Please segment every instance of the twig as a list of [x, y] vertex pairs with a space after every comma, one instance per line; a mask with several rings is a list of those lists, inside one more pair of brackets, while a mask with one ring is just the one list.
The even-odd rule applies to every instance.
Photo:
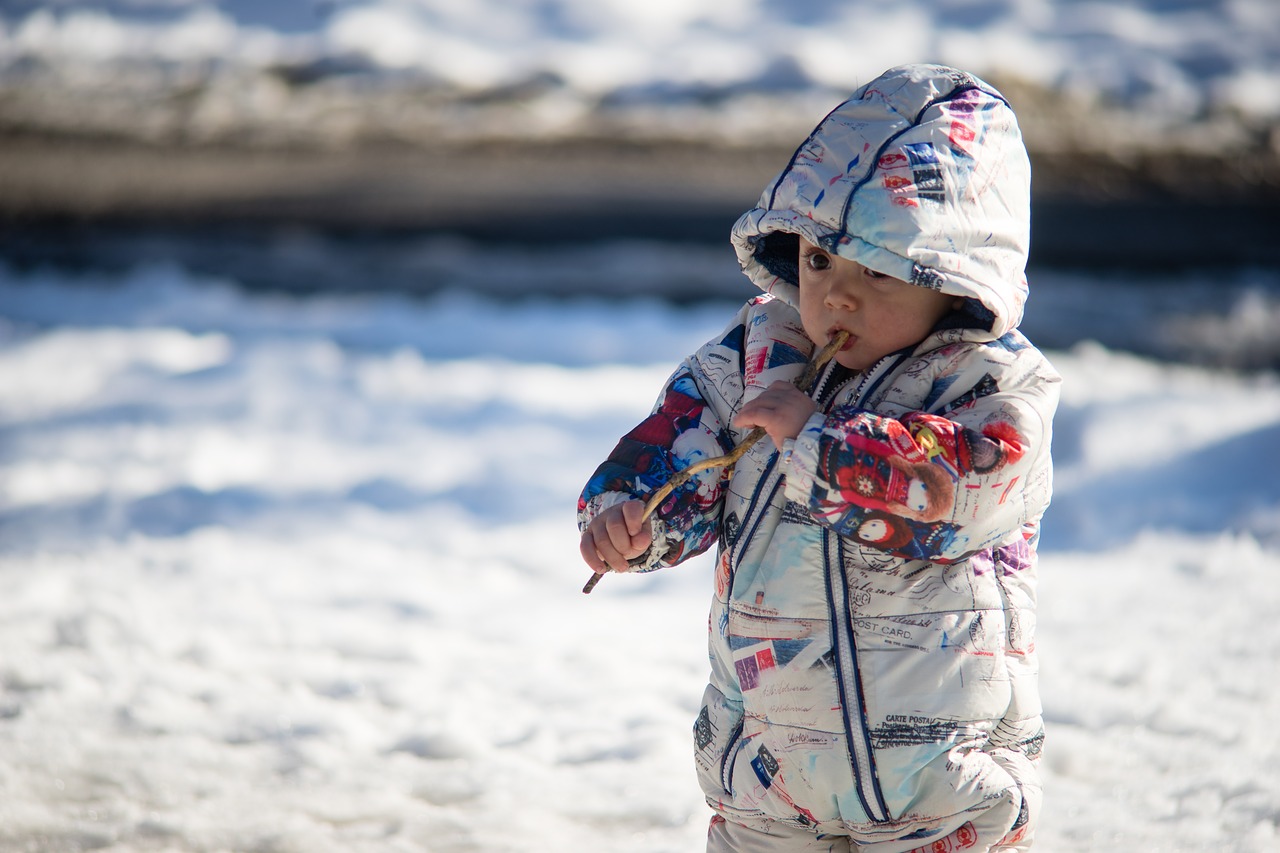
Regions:
[[[661, 487], [650, 496], [645, 505], [640, 522], [647, 520], [673, 491], [688, 482], [696, 474], [713, 468], [730, 467], [742, 458], [752, 446], [767, 434], [764, 428], [756, 427], [736, 446], [728, 454], [699, 461], [677, 472]], [[822, 367], [842, 348], [849, 336], [848, 331], [838, 331], [831, 341], [815, 354], [794, 384], [804, 391], [813, 383]], [[594, 573], [582, 589], [583, 594], [589, 594], [605, 573]]]

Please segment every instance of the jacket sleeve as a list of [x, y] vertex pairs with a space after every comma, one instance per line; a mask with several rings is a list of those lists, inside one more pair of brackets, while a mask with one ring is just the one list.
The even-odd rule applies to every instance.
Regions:
[[[709, 342], [680, 366], [668, 380], [649, 416], [623, 437], [587, 483], [578, 503], [578, 528], [583, 529], [603, 510], [632, 498], [645, 501], [675, 473], [703, 459], [726, 454], [734, 444], [727, 422], [735, 404], [724, 395], [741, 395], [741, 384], [725, 377], [741, 376], [738, 353], [725, 343], [743, 334], [741, 316], [722, 337]], [[675, 490], [653, 514], [654, 544], [646, 553], [630, 562], [634, 571], [650, 571], [679, 563], [708, 549], [718, 540], [726, 474], [725, 469], [709, 469]], [[726, 359], [734, 363], [726, 369]]]
[[934, 413], [912, 410], [894, 418], [851, 405], [813, 416], [793, 444], [787, 463], [787, 496], [806, 506], [815, 519], [863, 545], [910, 559], [952, 563], [984, 548], [1014, 540], [1016, 532], [1033, 530], [1048, 503], [1051, 487], [1050, 443], [1052, 414], [1057, 402], [1057, 375], [1044, 362], [1044, 370], [1008, 370], [1004, 382], [988, 373]]

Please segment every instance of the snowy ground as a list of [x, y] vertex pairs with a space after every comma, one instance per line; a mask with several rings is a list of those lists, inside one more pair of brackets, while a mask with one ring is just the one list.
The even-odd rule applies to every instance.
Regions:
[[[687, 851], [700, 849], [707, 813], [696, 787], [687, 741], [705, 675], [706, 563], [645, 577], [610, 577], [587, 599], [572, 512], [579, 487], [603, 452], [641, 415], [675, 359], [720, 328], [726, 306], [677, 309], [653, 303], [332, 296], [296, 300], [253, 294], [161, 267], [98, 280], [0, 270], [0, 821], [0, 849], [19, 851]], [[1043, 560], [1040, 642], [1049, 733], [1043, 851], [1272, 851], [1280, 849], [1280, 629], [1280, 379], [1151, 362], [1085, 343], [1052, 355], [1067, 379], [1056, 444], [1059, 486]]]

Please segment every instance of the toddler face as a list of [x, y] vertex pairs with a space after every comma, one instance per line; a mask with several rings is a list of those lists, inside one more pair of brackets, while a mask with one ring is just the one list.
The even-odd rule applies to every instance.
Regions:
[[957, 298], [872, 271], [855, 262], [829, 253], [801, 239], [799, 265], [800, 314], [806, 334], [819, 346], [824, 345], [838, 330], [848, 331], [852, 336], [836, 357], [837, 362], [849, 369], [865, 370], [884, 356], [924, 339], [942, 317], [961, 303]]

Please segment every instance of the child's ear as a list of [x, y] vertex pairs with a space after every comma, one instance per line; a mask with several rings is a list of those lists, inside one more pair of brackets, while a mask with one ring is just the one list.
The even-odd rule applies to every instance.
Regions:
[[953, 311], [959, 311], [963, 309], [965, 304], [965, 301], [963, 297], [957, 297], [952, 301], [951, 307]]

